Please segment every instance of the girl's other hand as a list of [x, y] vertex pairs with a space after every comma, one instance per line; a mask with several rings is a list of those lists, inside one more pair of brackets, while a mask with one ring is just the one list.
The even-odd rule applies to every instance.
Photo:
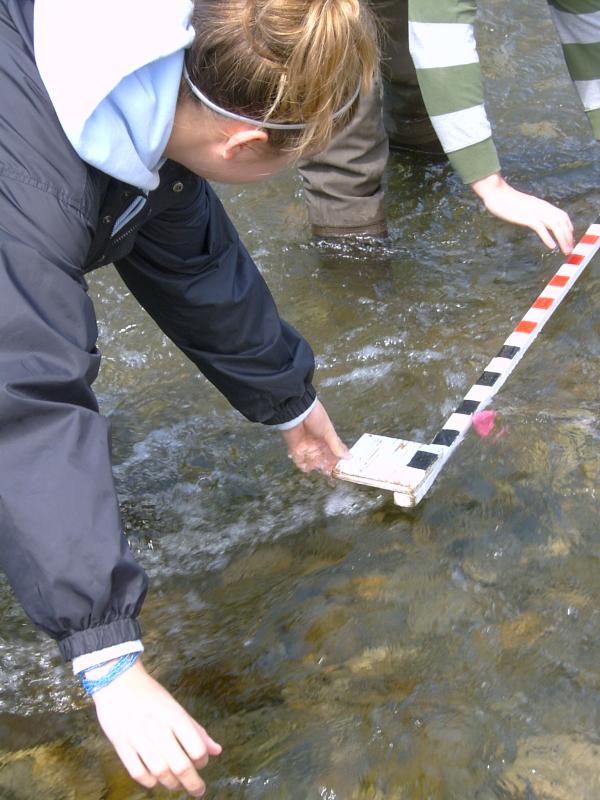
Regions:
[[281, 431], [287, 446], [289, 456], [300, 470], [307, 472], [317, 470], [328, 476], [332, 473], [334, 467], [341, 458], [349, 458], [350, 454], [348, 449], [338, 436], [323, 405], [318, 400], [310, 414], [297, 426], [288, 430]]
[[210, 756], [219, 755], [222, 749], [207, 733], [173, 698], [163, 687], [148, 674], [139, 658], [132, 667], [93, 695], [100, 724], [132, 778], [148, 789], [160, 784], [171, 790], [183, 790], [193, 797], [201, 797], [205, 791], [205, 785], [198, 772], [207, 765]]
[[488, 211], [503, 220], [530, 228], [537, 233], [541, 240], [549, 249], [553, 249], [558, 245], [565, 256], [572, 251], [574, 245], [572, 224], [568, 214], [557, 207], [541, 199], [514, 189], [505, 181], [498, 172], [470, 185], [483, 202]]

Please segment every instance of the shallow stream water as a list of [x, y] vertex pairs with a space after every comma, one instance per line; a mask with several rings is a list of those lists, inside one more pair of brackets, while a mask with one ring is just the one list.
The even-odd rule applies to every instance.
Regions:
[[[109, 268], [90, 276], [100, 327], [103, 368], [96, 386], [102, 409], [112, 421], [115, 473], [130, 545], [151, 576], [151, 589], [141, 617], [149, 666], [225, 747], [223, 755], [205, 771], [210, 797], [220, 800], [493, 800], [596, 800], [600, 795], [600, 526], [598, 521], [600, 332], [600, 259], [595, 260], [493, 402], [509, 432], [496, 442], [469, 434], [418, 509], [406, 513], [393, 505], [390, 494], [295, 472], [277, 435], [243, 421], [160, 333]], [[489, 217], [446, 165], [408, 154], [393, 154], [387, 174], [390, 239], [385, 247], [318, 248], [310, 240], [298, 175], [292, 169], [266, 185], [220, 188], [224, 201], [278, 301], [283, 316], [307, 334], [317, 356], [316, 385], [341, 435], [351, 444], [365, 431], [428, 442], [560, 264], [560, 255], [547, 253], [534, 235]], [[479, 31], [488, 105], [505, 174], [514, 185], [558, 203], [571, 214], [579, 236], [599, 212], [598, 151], [565, 69], [544, 2], [483, 1]], [[53, 646], [31, 627], [4, 582], [0, 586], [0, 800], [136, 800], [147, 795], [129, 779], [97, 728], [92, 712]]]

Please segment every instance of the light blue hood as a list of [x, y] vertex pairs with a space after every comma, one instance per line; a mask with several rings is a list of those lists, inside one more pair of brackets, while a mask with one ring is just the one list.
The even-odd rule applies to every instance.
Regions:
[[158, 170], [172, 127], [182, 70], [184, 50], [193, 42], [194, 31], [190, 24], [192, 3], [188, 0], [44, 0], [36, 0], [34, 8], [34, 40], [36, 63], [65, 133], [76, 151], [83, 160], [112, 176], [147, 191], [158, 186]]

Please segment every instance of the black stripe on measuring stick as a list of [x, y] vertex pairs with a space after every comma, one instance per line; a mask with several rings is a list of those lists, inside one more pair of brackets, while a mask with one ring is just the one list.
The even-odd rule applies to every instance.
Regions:
[[438, 459], [438, 454], [425, 451], [417, 451], [411, 460], [408, 464], [409, 467], [425, 470]]
[[481, 385], [490, 387], [494, 385], [501, 374], [497, 372], [488, 371], [484, 371], [481, 375], [476, 381], [476, 385]]
[[459, 431], [450, 429], [441, 429], [437, 434], [431, 443], [437, 445], [449, 446], [453, 443], [459, 434]]
[[470, 415], [476, 411], [479, 405], [479, 401], [469, 400], [463, 400], [454, 413], [466, 415]]
[[499, 351], [497, 355], [498, 358], [504, 358], [511, 359], [518, 353], [521, 348], [516, 346], [503, 345]]

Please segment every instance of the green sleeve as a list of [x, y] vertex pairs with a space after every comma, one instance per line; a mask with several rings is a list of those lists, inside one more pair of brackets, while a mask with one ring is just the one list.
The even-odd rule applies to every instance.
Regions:
[[500, 167], [489, 121], [485, 110], [481, 72], [474, 34], [474, 26], [477, 10], [477, 0], [409, 0], [409, 37], [410, 47], [424, 101], [439, 139], [452, 164], [466, 184], [499, 171]]
[[567, 67], [586, 112], [596, 139], [600, 139], [600, 0], [548, 0], [552, 17], [560, 39]]

